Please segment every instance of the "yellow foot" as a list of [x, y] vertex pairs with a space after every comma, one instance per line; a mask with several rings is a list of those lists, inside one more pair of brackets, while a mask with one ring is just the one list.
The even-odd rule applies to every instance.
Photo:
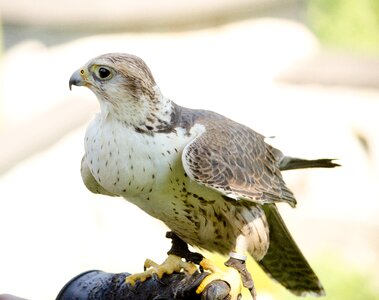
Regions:
[[197, 294], [201, 294], [209, 283], [216, 280], [222, 280], [228, 283], [230, 287], [230, 292], [231, 300], [235, 300], [239, 299], [239, 296], [241, 292], [242, 284], [241, 278], [239, 273], [236, 269], [228, 267], [226, 271], [222, 270], [215, 265], [208, 259], [203, 259], [200, 263], [204, 270], [210, 271], [212, 273], [203, 279], [205, 280], [201, 282], [196, 291]]
[[149, 259], [145, 260], [144, 267], [145, 271], [141, 273], [137, 273], [126, 277], [125, 282], [130, 285], [134, 286], [137, 281], [143, 282], [147, 279], [152, 277], [155, 273], [160, 280], [164, 274], [171, 274], [175, 272], [179, 272], [183, 270], [191, 275], [198, 269], [193, 263], [184, 262], [181, 257], [174, 255], [168, 255], [167, 259], [160, 265]]

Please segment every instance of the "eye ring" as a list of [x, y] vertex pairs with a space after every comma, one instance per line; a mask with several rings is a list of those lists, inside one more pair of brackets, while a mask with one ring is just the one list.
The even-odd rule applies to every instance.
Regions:
[[100, 79], [109, 79], [110, 75], [111, 77], [111, 72], [108, 68], [104, 67], [99, 67], [98, 72], [97, 72], [99, 76]]

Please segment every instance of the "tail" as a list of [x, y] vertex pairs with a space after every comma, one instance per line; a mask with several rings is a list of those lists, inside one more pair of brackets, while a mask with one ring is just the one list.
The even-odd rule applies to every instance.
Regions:
[[308, 294], [315, 296], [324, 296], [325, 292], [317, 276], [312, 269], [291, 236], [279, 213], [275, 204], [267, 204], [263, 206], [269, 224], [270, 234], [270, 243], [268, 251], [264, 258], [260, 261], [258, 263], [266, 273], [293, 293], [298, 296], [304, 296]]
[[341, 165], [337, 164], [332, 161], [336, 159], [323, 159], [309, 160], [291, 157], [289, 156], [285, 156], [280, 160], [279, 165], [279, 167], [281, 171], [286, 170], [296, 169], [309, 168], [333, 168]]

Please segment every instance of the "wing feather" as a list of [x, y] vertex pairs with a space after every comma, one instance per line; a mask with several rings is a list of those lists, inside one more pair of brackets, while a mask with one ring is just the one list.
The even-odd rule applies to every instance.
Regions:
[[261, 204], [279, 202], [287, 202], [292, 206], [296, 206], [296, 201], [292, 193], [286, 186], [280, 172], [278, 162], [282, 156], [281, 152], [264, 142], [265, 137], [247, 127], [226, 118], [222, 118], [218, 116], [215, 120], [211, 118], [198, 120], [205, 128], [204, 132], [187, 145], [183, 151], [182, 158], [184, 168], [189, 177], [201, 184], [216, 190], [233, 199], [253, 201]]

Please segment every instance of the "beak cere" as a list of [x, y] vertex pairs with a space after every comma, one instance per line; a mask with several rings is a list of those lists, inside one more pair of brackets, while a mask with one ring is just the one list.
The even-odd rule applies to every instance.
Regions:
[[71, 76], [69, 82], [69, 87], [71, 91], [72, 85], [78, 86], [82, 86], [85, 85], [85, 81], [82, 77], [81, 74], [81, 70], [76, 70]]

